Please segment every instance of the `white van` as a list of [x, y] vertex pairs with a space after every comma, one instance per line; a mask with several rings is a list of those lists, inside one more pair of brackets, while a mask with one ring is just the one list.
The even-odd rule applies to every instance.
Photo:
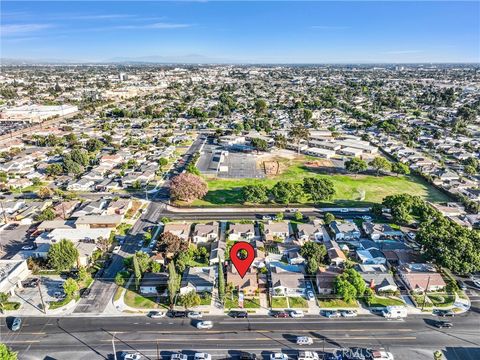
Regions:
[[385, 318], [392, 319], [397, 319], [406, 318], [407, 316], [407, 311], [406, 307], [402, 306], [387, 306], [385, 310], [383, 311], [383, 315]]

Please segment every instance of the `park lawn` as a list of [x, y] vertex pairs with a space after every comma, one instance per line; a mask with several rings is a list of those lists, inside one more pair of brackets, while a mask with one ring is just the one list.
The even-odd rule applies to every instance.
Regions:
[[[279, 180], [300, 182], [306, 177], [316, 176], [322, 178], [329, 178], [333, 183], [337, 193], [331, 201], [324, 205], [353, 206], [362, 203], [366, 205], [382, 202], [383, 198], [389, 195], [405, 193], [421, 196], [426, 200], [434, 202], [441, 202], [448, 201], [448, 197], [422, 179], [414, 175], [398, 176], [349, 175], [337, 174], [329, 175], [316, 173], [303, 165], [303, 161], [296, 161], [281, 174], [273, 177], [262, 179], [245, 178], [237, 179], [205, 178], [209, 191], [203, 199], [194, 201], [191, 205], [196, 206], [226, 206], [242, 204], [242, 195], [241, 188], [247, 185], [258, 184], [263, 184], [270, 188]], [[309, 200], [305, 196], [299, 204], [308, 204]], [[179, 205], [189, 205], [180, 202]], [[254, 206], [255, 204], [245, 204]]]
[[322, 308], [330, 308], [334, 309], [341, 308], [356, 308], [358, 307], [358, 303], [356, 301], [346, 302], [344, 300], [340, 299], [329, 299], [318, 297], [319, 303], [319, 307]]
[[436, 307], [446, 307], [451, 306], [454, 304], [455, 300], [455, 295], [443, 293], [427, 293], [427, 296], [431, 303]]
[[169, 308], [164, 304], [160, 303], [160, 304], [156, 303], [156, 296], [152, 297], [145, 297], [139, 294], [134, 291], [127, 289], [125, 293], [124, 300], [125, 304], [133, 308], [146, 309], [150, 309]]
[[288, 308], [288, 304], [287, 299], [286, 297], [278, 297], [274, 296], [273, 298], [272, 296], [272, 308], [284, 308], [282, 309]]
[[401, 299], [392, 297], [386, 297], [374, 296], [369, 306], [370, 307], [377, 307], [396, 306], [405, 305], [405, 304]]
[[308, 308], [308, 303], [304, 298], [300, 297], [288, 297], [289, 307], [290, 308]]

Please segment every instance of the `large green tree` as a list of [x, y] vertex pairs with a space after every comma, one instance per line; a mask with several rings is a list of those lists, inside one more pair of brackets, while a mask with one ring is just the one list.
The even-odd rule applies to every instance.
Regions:
[[345, 162], [345, 166], [346, 170], [352, 173], [358, 174], [358, 173], [366, 171], [368, 167], [366, 162], [364, 160], [357, 158], [353, 158]]
[[303, 179], [303, 189], [306, 194], [316, 203], [327, 200], [330, 200], [335, 194], [335, 188], [333, 183], [330, 179], [312, 177], [308, 177]]
[[243, 201], [247, 203], [263, 203], [268, 201], [268, 189], [265, 185], [261, 184], [253, 184], [251, 185], [247, 185], [242, 188], [242, 191]]
[[387, 171], [391, 170], [392, 166], [392, 164], [386, 159], [384, 157], [378, 156], [373, 159], [369, 164], [372, 168], [376, 170], [377, 175], [382, 171]]
[[79, 254], [78, 250], [72, 241], [66, 239], [62, 239], [57, 243], [51, 245], [47, 255], [48, 262], [50, 266], [54, 269], [58, 271], [62, 271], [69, 270], [74, 267], [77, 261]]
[[301, 184], [292, 182], [280, 181], [275, 184], [271, 190], [272, 196], [273, 194], [274, 199], [277, 203], [286, 204], [295, 203], [300, 201], [303, 195], [303, 190]]

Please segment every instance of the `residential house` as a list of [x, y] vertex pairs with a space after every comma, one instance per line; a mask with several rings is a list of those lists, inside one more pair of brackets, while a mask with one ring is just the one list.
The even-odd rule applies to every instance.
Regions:
[[220, 238], [219, 240], [215, 241], [211, 244], [210, 253], [209, 263], [210, 265], [217, 264], [221, 261], [225, 260], [226, 243], [224, 239]]
[[381, 251], [377, 249], [370, 249], [368, 250], [357, 250], [356, 253], [358, 259], [361, 264], [382, 264], [382, 265], [386, 264], [386, 259]]
[[365, 222], [361, 225], [366, 234], [373, 240], [379, 240], [385, 238], [401, 237], [404, 234], [398, 230], [394, 230], [390, 225], [386, 224], [375, 224], [371, 222]]
[[333, 240], [329, 241], [326, 241], [325, 244], [327, 250], [327, 254], [329, 258], [332, 265], [339, 266], [343, 264], [347, 259], [344, 253], [340, 248], [337, 242]]
[[301, 267], [295, 266], [286, 266], [278, 263], [274, 264], [270, 263], [271, 281], [271, 289], [272, 295], [293, 296], [304, 296], [306, 288], [304, 276], [303, 272], [301, 271]]
[[75, 227], [79, 229], [86, 229], [107, 228], [112, 229], [117, 227], [121, 223], [122, 219], [122, 215], [86, 215], [77, 218], [75, 222]]
[[72, 181], [68, 184], [66, 189], [70, 191], [88, 191], [92, 190], [95, 183], [93, 180], [85, 179], [86, 178], [81, 178], [78, 180], [74, 180]]
[[378, 293], [385, 292], [394, 292], [398, 290], [398, 286], [396, 284], [392, 274], [388, 272], [384, 265], [357, 265], [356, 269], [360, 274], [365, 281], [367, 286]]
[[205, 224], [195, 224], [192, 238], [194, 243], [199, 244], [197, 243], [202, 243], [214, 241], [218, 239], [219, 230], [219, 226], [218, 222], [212, 222]]
[[333, 221], [330, 225], [330, 227], [334, 233], [335, 240], [354, 240], [359, 239], [361, 235], [360, 231], [354, 222], [343, 222]]
[[230, 265], [227, 272], [227, 284], [233, 285], [233, 288], [237, 290], [247, 296], [254, 296], [258, 291], [258, 286], [257, 271], [253, 268], [251, 266], [249, 270], [242, 279], [234, 266]]
[[264, 235], [265, 241], [278, 241], [283, 242], [289, 239], [290, 233], [290, 227], [288, 222], [284, 221], [278, 222], [269, 222], [264, 225]]
[[157, 295], [164, 292], [167, 286], [168, 278], [168, 273], [152, 273], [148, 272], [143, 274], [139, 289], [141, 294], [146, 295]]
[[333, 266], [327, 267], [320, 267], [316, 275], [316, 282], [319, 294], [326, 295], [334, 293], [334, 285], [336, 277], [342, 273], [343, 269]]
[[207, 292], [212, 293], [216, 282], [216, 266], [210, 266], [208, 267], [188, 267], [183, 274], [182, 279], [180, 290], [180, 294], [185, 294], [194, 291], [198, 293]]
[[125, 215], [132, 205], [132, 201], [128, 199], [117, 199], [119, 200], [115, 200], [111, 201], [107, 208], [106, 213], [108, 215], [115, 215], [113, 214], [120, 215]]
[[163, 231], [164, 233], [168, 232], [174, 235], [175, 235], [183, 240], [187, 241], [189, 240], [191, 224], [189, 223], [166, 223]]
[[250, 241], [254, 239], [255, 237], [255, 233], [254, 224], [248, 224], [237, 223], [233, 224], [229, 225], [228, 235], [228, 239], [234, 241]]
[[419, 293], [426, 291], [438, 291], [443, 289], [446, 287], [446, 283], [440, 273], [438, 273], [433, 265], [424, 263], [409, 263], [398, 267], [398, 274], [410, 290]]
[[318, 221], [314, 221], [313, 223], [303, 224], [297, 224], [297, 238], [300, 242], [302, 244], [308, 241], [323, 242], [331, 239], [325, 227]]

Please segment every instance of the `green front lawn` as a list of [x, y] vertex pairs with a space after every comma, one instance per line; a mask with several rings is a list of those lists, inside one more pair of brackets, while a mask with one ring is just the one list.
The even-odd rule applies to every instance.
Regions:
[[443, 293], [428, 293], [427, 296], [430, 301], [433, 305], [433, 306], [440, 307], [446, 307], [451, 306], [454, 304], [455, 300], [455, 295]]
[[125, 304], [129, 306], [134, 308], [145, 309], [153, 309], [168, 308], [167, 304], [161, 303], [156, 303], [157, 296], [150, 297], [146, 297], [134, 291], [127, 289], [125, 293], [124, 300]]
[[425, 305], [424, 304], [424, 295], [417, 294], [413, 294], [415, 295], [412, 295], [417, 305], [417, 307], [422, 308], [422, 307], [427, 308], [431, 308], [433, 304], [429, 301], [428, 297], [426, 298]]
[[[242, 186], [261, 183], [271, 187], [280, 180], [301, 182], [306, 177], [316, 176], [330, 179], [334, 184], [336, 191], [333, 201], [324, 205], [349, 206], [353, 205], [379, 203], [388, 195], [406, 193], [413, 195], [418, 195], [429, 201], [438, 202], [449, 200], [444, 194], [431, 186], [422, 179], [414, 175], [402, 176], [342, 175], [338, 174], [329, 175], [317, 173], [313, 170], [304, 166], [304, 160], [286, 161], [288, 168], [283, 173], [274, 177], [259, 179], [248, 178], [240, 179], [222, 179], [218, 178], [212, 179], [206, 178], [209, 190], [204, 199], [193, 201], [192, 206], [225, 206], [241, 204], [243, 200], [241, 190]], [[307, 204], [309, 199], [305, 198], [299, 203]]]
[[[260, 302], [259, 298], [254, 297], [256, 298], [244, 298], [244, 302], [243, 307], [246, 309], [256, 309], [260, 308]], [[225, 306], [223, 306], [227, 309], [234, 309], [239, 308], [238, 303], [238, 296], [234, 295], [232, 299], [232, 296], [227, 295], [225, 298]]]
[[405, 305], [405, 304], [401, 299], [393, 297], [386, 297], [374, 296], [374, 298], [373, 298], [368, 306], [371, 307], [379, 307], [394, 306]]
[[288, 297], [289, 307], [290, 308], [308, 308], [308, 304], [307, 300], [301, 297]]
[[210, 305], [211, 303], [212, 297], [210, 293], [205, 293], [207, 294], [199, 294], [201, 300], [200, 305]]
[[278, 297], [274, 296], [273, 298], [272, 296], [272, 308], [284, 308], [282, 309], [288, 308], [288, 302], [286, 297]]
[[63, 300], [55, 301], [50, 302], [48, 305], [48, 309], [53, 310], [64, 306], [68, 304], [72, 299], [72, 297], [65, 297]]
[[331, 308], [335, 309], [340, 308], [356, 308], [358, 307], [358, 303], [356, 301], [346, 302], [344, 300], [340, 299], [329, 299], [318, 297], [319, 303], [319, 307], [322, 308]]
[[5, 302], [0, 305], [0, 307], [4, 310], [6, 311], [17, 310], [20, 308], [21, 304], [18, 302]]

